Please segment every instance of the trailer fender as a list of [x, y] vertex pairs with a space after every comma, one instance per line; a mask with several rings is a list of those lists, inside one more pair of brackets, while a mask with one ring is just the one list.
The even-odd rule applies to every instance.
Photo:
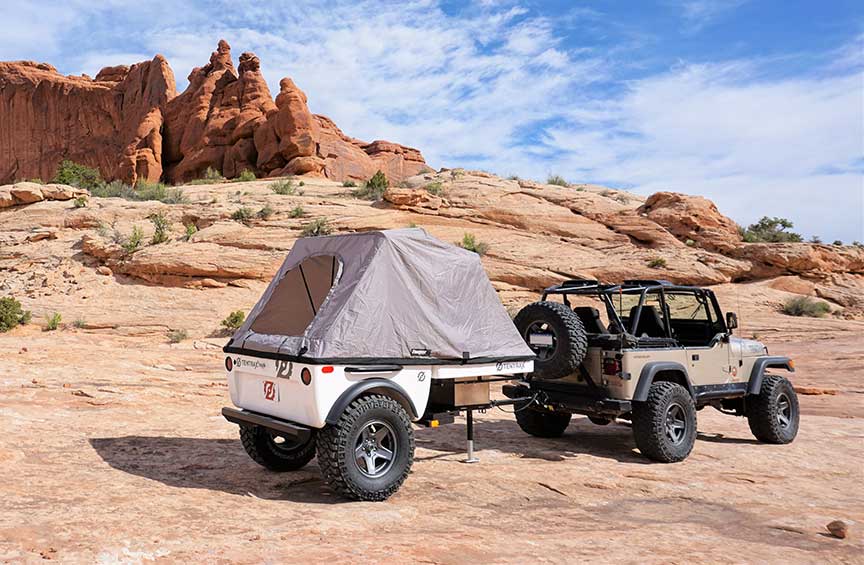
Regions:
[[761, 386], [765, 370], [768, 368], [781, 368], [791, 372], [795, 372], [794, 363], [787, 357], [773, 356], [759, 357], [754, 363], [751, 372], [748, 388], [748, 394], [757, 395], [761, 392]]
[[336, 424], [340, 416], [355, 399], [361, 396], [372, 394], [379, 394], [387, 396], [400, 403], [412, 420], [416, 420], [419, 416], [413, 401], [403, 387], [389, 380], [381, 378], [372, 378], [358, 382], [343, 392], [330, 409], [324, 422], [330, 425]]
[[[632, 401], [643, 401], [647, 400], [649, 390], [657, 375], [662, 372], [674, 373], [678, 378], [674, 379], [687, 389], [691, 396], [695, 397], [694, 389], [691, 384], [687, 370], [682, 364], [670, 361], [657, 361], [646, 363], [643, 367], [633, 397]], [[669, 380], [664, 377], [657, 380]]]

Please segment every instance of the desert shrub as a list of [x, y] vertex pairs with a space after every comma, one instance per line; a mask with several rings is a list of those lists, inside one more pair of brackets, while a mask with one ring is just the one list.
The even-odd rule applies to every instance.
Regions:
[[152, 223], [153, 223], [155, 230], [150, 243], [154, 245], [166, 242], [169, 238], [168, 233], [170, 226], [169, 222], [162, 212], [152, 214], [149, 218]]
[[73, 204], [75, 208], [82, 208], [87, 206], [88, 201], [87, 197], [82, 195], [74, 199]]
[[555, 185], [564, 187], [568, 187], [569, 183], [561, 176], [556, 174], [554, 175], [550, 175], [547, 180], [547, 184]]
[[302, 206], [298, 205], [293, 208], [289, 211], [289, 218], [300, 218], [305, 216], [305, 211]]
[[431, 194], [435, 196], [443, 196], [444, 192], [443, 184], [439, 181], [435, 181], [425, 186], [426, 191]]
[[63, 160], [60, 164], [52, 182], [69, 185], [89, 190], [103, 186], [104, 183], [98, 170], [69, 160]]
[[416, 228], [419, 226], [414, 222], [410, 222], [407, 227], [410, 228]]
[[232, 182], [248, 182], [253, 181], [258, 179], [254, 172], [247, 169], [244, 169], [239, 176], [235, 178]]
[[815, 235], [810, 238], [809, 242], [815, 244], [821, 244], [823, 243], [821, 237]]
[[476, 253], [481, 256], [485, 255], [489, 249], [489, 245], [484, 242], [477, 241], [475, 235], [471, 233], [465, 233], [461, 242], [459, 245], [465, 249]]
[[23, 325], [28, 323], [32, 317], [30, 311], [23, 310], [19, 301], [11, 297], [0, 298], [0, 333], [8, 331], [20, 324]]
[[696, 242], [695, 241], [691, 239], [687, 239], [685, 242], [685, 245], [689, 246], [687, 247], [692, 247], [696, 246]]
[[781, 310], [784, 314], [792, 316], [817, 317], [821, 317], [830, 312], [830, 306], [825, 302], [804, 296], [798, 296], [790, 299], [783, 303]]
[[187, 183], [191, 185], [212, 184], [224, 181], [225, 179], [221, 173], [211, 167], [207, 167], [202, 176], [197, 179], [191, 181]]
[[194, 234], [197, 233], [198, 229], [196, 225], [192, 223], [185, 225], [185, 241], [189, 241]]
[[188, 335], [187, 331], [182, 329], [176, 330], [170, 330], [167, 335], [169, 342], [173, 344], [179, 343], [187, 339]]
[[291, 179], [283, 179], [285, 180], [280, 180], [271, 184], [270, 187], [273, 192], [279, 195], [296, 195], [296, 187]]
[[189, 202], [188, 198], [181, 189], [166, 186], [162, 183], [152, 183], [145, 181], [139, 181], [136, 186], [131, 199], [142, 201], [159, 201], [168, 204], [184, 204]]
[[73, 326], [76, 328], [81, 329], [86, 327], [86, 320], [82, 318], [77, 318], [77, 319], [73, 321]]
[[843, 244], [842, 240], [835, 240], [832, 244], [832, 245], [837, 246], [842, 246]]
[[864, 247], [864, 243], [863, 245], [859, 240], [858, 242], [857, 240], [852, 242], [852, 246], [859, 248]]
[[40, 178], [33, 178], [29, 179], [26, 179], [26, 182], [29, 182], [39, 184], [41, 185], [46, 183]]
[[661, 257], [656, 257], [648, 260], [648, 267], [657, 269], [661, 268], [665, 268], [667, 265], [667, 260]]
[[325, 236], [331, 234], [333, 230], [332, 229], [327, 218], [316, 218], [302, 227], [301, 233], [302, 237], [310, 237]]
[[270, 205], [266, 205], [260, 209], [255, 215], [260, 219], [266, 220], [270, 218], [275, 212], [275, 211]]
[[135, 225], [129, 237], [124, 240], [121, 245], [125, 253], [129, 255], [140, 249], [143, 238], [143, 231], [139, 226]]
[[507, 180], [513, 181], [517, 181], [521, 180], [519, 176], [514, 174], [512, 174], [507, 177]]
[[384, 174], [380, 169], [370, 179], [363, 184], [363, 186], [353, 191], [353, 195], [358, 198], [375, 201], [381, 200], [384, 193], [389, 186], [389, 182]]
[[244, 223], [248, 223], [252, 219], [253, 213], [251, 209], [247, 207], [243, 206], [237, 210], [231, 215], [231, 219], [240, 222]]
[[226, 318], [221, 321], [221, 325], [225, 328], [229, 330], [236, 330], [240, 328], [243, 324], [245, 320], [245, 314], [242, 310], [238, 310], [230, 313]]
[[134, 189], [130, 186], [120, 181], [115, 180], [101, 186], [90, 189], [92, 196], [106, 198], [122, 198], [130, 200], [134, 199]]
[[299, 181], [299, 186], [303, 187], [304, 185], [305, 187], [305, 181], [301, 181], [303, 180]]
[[55, 312], [54, 313], [45, 317], [46, 324], [43, 331], [54, 331], [58, 329], [62, 319], [61, 313]]
[[356, 182], [350, 179], [348, 180], [343, 181], [342, 186], [344, 187], [348, 187], [353, 188], [357, 186]]
[[625, 205], [629, 204], [630, 200], [627, 196], [622, 194], [618, 194], [613, 198], [617, 201]]
[[776, 217], [771, 218], [764, 216], [757, 222], [749, 226], [745, 229], [740, 229], [741, 234], [744, 241], [749, 243], [764, 242], [772, 243], [785, 242], [800, 242], [803, 240], [801, 235], [790, 231], [785, 231], [793, 228], [794, 224], [787, 219]]

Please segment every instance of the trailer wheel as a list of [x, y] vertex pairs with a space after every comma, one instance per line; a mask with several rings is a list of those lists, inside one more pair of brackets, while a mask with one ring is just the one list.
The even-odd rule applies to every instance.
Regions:
[[258, 464], [272, 471], [283, 472], [297, 470], [309, 463], [315, 456], [315, 442], [314, 437], [310, 437], [305, 443], [294, 442], [278, 434], [260, 426], [250, 425], [240, 425], [240, 432], [241, 443], [249, 456]]
[[403, 407], [393, 399], [379, 395], [369, 395], [354, 400], [342, 414], [336, 424], [326, 426], [317, 434], [317, 450], [318, 460], [325, 482], [340, 495], [350, 499], [370, 501], [383, 501], [396, 492], [407, 477], [412, 465], [415, 445], [413, 429], [409, 418]]
[[653, 383], [649, 390], [647, 400], [633, 403], [632, 424], [635, 441], [641, 453], [647, 457], [656, 461], [667, 463], [682, 461], [688, 456], [694, 446], [697, 430], [697, 424], [695, 404], [687, 389], [676, 383], [662, 381]]
[[787, 379], [778, 376], [766, 375], [763, 379], [759, 394], [746, 397], [747, 414], [749, 426], [754, 436], [761, 442], [776, 444], [786, 444], [792, 442], [797, 435], [799, 424], [799, 408], [797, 396], [793, 387]]
[[562, 412], [544, 411], [531, 408], [520, 409], [522, 406], [516, 405], [516, 410], [515, 414], [517, 422], [522, 430], [532, 436], [544, 438], [556, 438], [561, 437], [568, 426], [572, 416], [568, 413]]
[[514, 319], [514, 323], [525, 341], [538, 358], [534, 363], [534, 376], [545, 379], [557, 379], [575, 373], [586, 354], [588, 345], [586, 332], [580, 319], [571, 309], [561, 303], [545, 301], [530, 304], [522, 309]]

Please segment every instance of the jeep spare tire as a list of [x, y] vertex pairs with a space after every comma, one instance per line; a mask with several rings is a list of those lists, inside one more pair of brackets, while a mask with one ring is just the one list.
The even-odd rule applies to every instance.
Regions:
[[559, 379], [575, 372], [586, 355], [587, 349], [587, 334], [581, 321], [571, 309], [562, 303], [543, 301], [530, 304], [522, 309], [514, 319], [514, 323], [525, 341], [537, 357], [532, 375], [536, 378], [549, 379]]

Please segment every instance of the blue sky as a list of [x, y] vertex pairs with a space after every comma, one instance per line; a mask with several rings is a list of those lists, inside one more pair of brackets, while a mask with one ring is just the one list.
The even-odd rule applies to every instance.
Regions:
[[538, 179], [557, 173], [574, 182], [594, 182], [644, 193], [669, 189], [713, 198], [722, 211], [744, 225], [768, 214], [790, 218], [804, 236], [819, 235], [825, 240], [864, 241], [864, 10], [860, 1], [698, 0], [615, 1], [407, 0], [398, 3], [359, 0], [271, 2], [245, 0], [196, 2], [178, 0], [29, 2], [6, 0], [0, 7], [5, 32], [0, 39], [0, 60], [31, 59], [53, 63], [62, 73], [95, 75], [102, 66], [145, 60], [160, 52], [168, 58], [181, 89], [191, 68], [204, 64], [219, 38], [228, 39], [237, 58], [242, 51], [255, 51], [274, 95], [281, 77], [290, 76], [307, 92], [312, 110], [330, 116], [350, 135], [366, 139], [384, 138], [420, 148], [432, 166], [462, 166]]

